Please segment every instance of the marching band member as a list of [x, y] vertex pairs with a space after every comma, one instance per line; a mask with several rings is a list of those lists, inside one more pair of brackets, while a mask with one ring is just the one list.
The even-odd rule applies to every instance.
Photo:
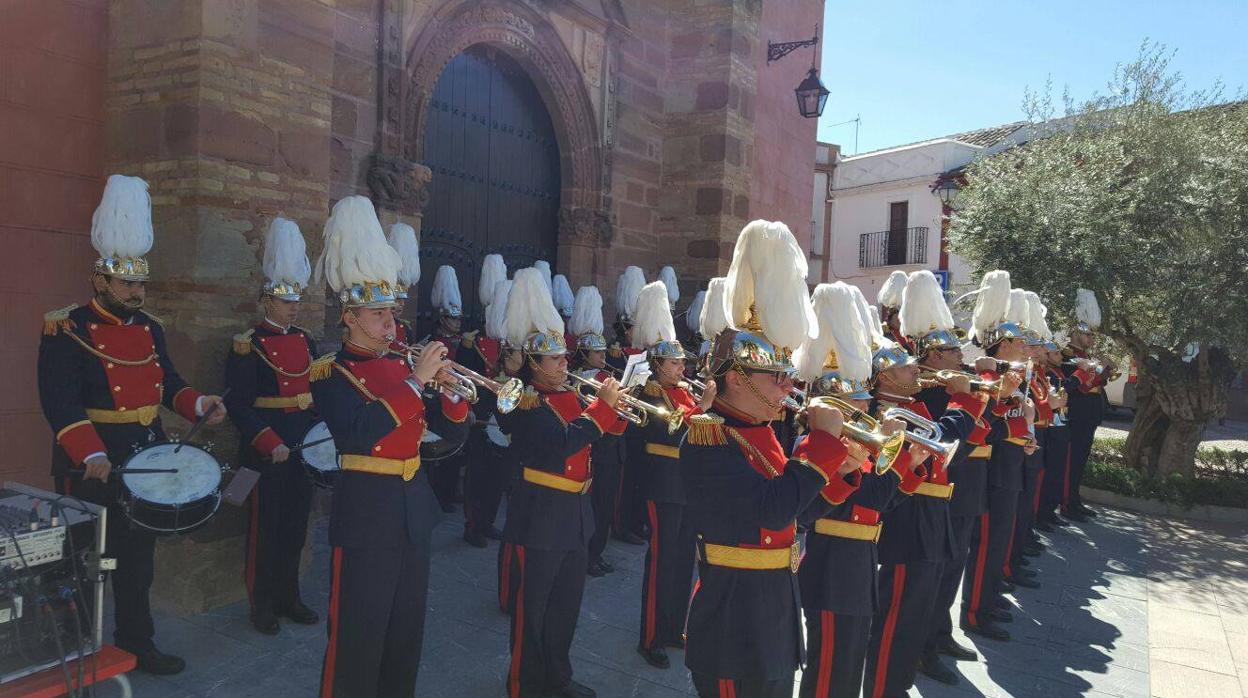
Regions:
[[[1019, 493], [1023, 489], [1024, 459], [1036, 447], [1030, 432], [1028, 413], [1034, 409], [1028, 400], [1016, 391], [1005, 393], [1004, 386], [992, 411], [1005, 422], [1005, 438], [993, 443], [987, 470], [986, 508], [972, 532], [963, 586], [961, 627], [967, 632], [1002, 641], [1010, 639], [1010, 634], [999, 623], [1012, 621], [1012, 615], [1000, 607], [1004, 602], [1002, 572], [1011, 539]], [[1016, 324], [1006, 321], [1010, 296], [1010, 281], [1008, 271], [996, 270], [985, 275], [977, 298], [972, 321], [973, 340], [991, 358], [1018, 363], [1024, 359], [1024, 341], [1022, 329]], [[998, 379], [998, 372], [981, 372], [981, 377], [988, 380]]]
[[[864, 447], [847, 440], [852, 460], [862, 463], [861, 485], [842, 500], [835, 487], [827, 487], [798, 518], [807, 531], [806, 553], [798, 574], [806, 625], [807, 663], [802, 675], [800, 694], [805, 698], [860, 695], [872, 620], [877, 608], [877, 543], [881, 531], [880, 515], [903, 485], [901, 459], [883, 474], [876, 474]], [[865, 413], [870, 403], [871, 352], [870, 335], [857, 308], [854, 290], [843, 282], [818, 285], [812, 300], [818, 324], [818, 335], [805, 343], [793, 354], [799, 377], [808, 380], [808, 399], [824, 396], [839, 398]], [[905, 488], [912, 493], [921, 477], [907, 467]], [[891, 420], [882, 424], [882, 433], [893, 434], [903, 425]]]
[[311, 270], [302, 233], [294, 222], [278, 216], [271, 222], [265, 242], [262, 268], [266, 278], [259, 300], [265, 317], [256, 327], [236, 336], [226, 361], [227, 407], [241, 436], [240, 463], [262, 473], [256, 489], [252, 494], [245, 572], [252, 626], [265, 635], [278, 633], [278, 615], [300, 624], [315, 624], [319, 616], [302, 602], [299, 591], [299, 569], [311, 504], [312, 483], [300, 466], [300, 457], [291, 458], [290, 447], [298, 445], [317, 419], [312, 403], [309, 378], [312, 360], [317, 356], [315, 340], [307, 330], [294, 325]]
[[1050, 407], [1053, 411], [1051, 422], [1045, 436], [1045, 442], [1043, 451], [1045, 476], [1042, 484], [1039, 507], [1036, 516], [1036, 527], [1045, 531], [1053, 531], [1068, 524], [1056, 513], [1061, 500], [1069, 458], [1069, 439], [1066, 419], [1068, 396], [1065, 386], [1065, 376], [1062, 371], [1063, 355], [1062, 350], [1066, 343], [1065, 332], [1049, 333], [1038, 370], [1042, 372], [1048, 383]]
[[[1033, 529], [1043, 478], [1047, 431], [1052, 418], [1052, 409], [1049, 403], [1049, 385], [1043, 369], [1044, 340], [1039, 329], [1043, 319], [1043, 307], [1036, 292], [1012, 289], [1009, 318], [1023, 329], [1023, 358], [1033, 366], [1029, 383], [1023, 389], [1035, 408], [1032, 426], [1032, 435], [1036, 448], [1024, 457], [1024, 484], [1019, 496], [1014, 527], [1003, 570], [1003, 579], [1019, 587], [1038, 588], [1035, 571], [1028, 569], [1027, 557], [1037, 556], [1043, 551]], [[1018, 302], [1026, 309], [1016, 314], [1014, 306]], [[1016, 302], [1016, 292], [1024, 299]]]
[[[600, 577], [616, 569], [603, 558], [615, 511], [624, 456], [624, 432], [628, 422], [621, 420], [591, 446], [591, 460], [594, 470], [594, 483], [590, 491], [591, 501], [594, 511], [595, 528], [588, 545], [587, 575]], [[579, 287], [575, 297], [573, 313], [568, 326], [569, 333], [576, 337], [574, 358], [575, 368], [582, 376], [601, 382], [613, 376], [606, 362], [607, 343], [603, 334], [602, 298], [596, 286]]]
[[[462, 330], [463, 309], [462, 298], [455, 268], [449, 265], [443, 265], [437, 270], [431, 292], [431, 301], [438, 314], [438, 322], [431, 339], [442, 344], [447, 348], [447, 359], [456, 362], [463, 338]], [[428, 470], [429, 481], [444, 513], [455, 512], [455, 503], [463, 500], [459, 492], [459, 477], [465, 458], [462, 451], [444, 457], [431, 464]]]
[[91, 278], [94, 297], [87, 306], [74, 305], [46, 314], [38, 360], [38, 387], [43, 412], [56, 438], [51, 468], [58, 492], [108, 507], [106, 553], [118, 563], [112, 579], [115, 608], [115, 645], [137, 656], [139, 670], [155, 674], [177, 674], [186, 667], [183, 659], [156, 650], [149, 598], [154, 572], [154, 533], [128, 522], [120, 502], [121, 478], [109, 478], [114, 465], [121, 465], [136, 446], [166, 438], [157, 409], [162, 405], [193, 421], [207, 414], [207, 424], [221, 423], [227, 410], [219, 397], [198, 393], [180, 377], [167, 353], [163, 326], [143, 309], [150, 270], [145, 256], [154, 242], [147, 182], [138, 178], [111, 174], [92, 220], [91, 242], [101, 257], [95, 261]]
[[449, 441], [466, 439], [468, 403], [451, 398], [422, 399], [423, 389], [433, 382], [449, 383], [445, 347], [433, 341], [412, 358], [389, 351], [396, 331], [392, 310], [400, 257], [387, 243], [370, 201], [360, 195], [338, 200], [325, 227], [325, 246], [316, 268], [342, 304], [341, 320], [347, 329], [343, 349], [315, 360], [311, 373], [313, 398], [340, 452], [340, 467], [329, 525], [329, 540], [332, 550], [328, 637], [322, 673], [322, 696], [380, 696], [413, 695], [423, 642], [432, 530], [438, 519], [437, 503], [421, 464], [419, 445], [427, 424]]
[[639, 295], [632, 336], [633, 346], [646, 350], [651, 376], [644, 387], [642, 399], [678, 417], [681, 426], [673, 432], [668, 423], [652, 414], [644, 426], [630, 426], [629, 437], [642, 445], [639, 466], [641, 492], [648, 516], [650, 535], [642, 576], [642, 609], [638, 653], [653, 667], [664, 669], [670, 665], [666, 647], [682, 648], [684, 619], [687, 608], [694, 564], [694, 538], [690, 522], [684, 518], [685, 495], [679, 466], [680, 450], [690, 416], [704, 412], [714, 397], [713, 381], [699, 401], [693, 397], [688, 384], [684, 382], [685, 354], [683, 346], [676, 340], [668, 290], [661, 280], [645, 286]]
[[[501, 539], [501, 532], [494, 524], [509, 473], [508, 459], [502, 456], [510, 445], [498, 425], [497, 396], [489, 390], [478, 390], [479, 401], [473, 406], [478, 427], [470, 432], [463, 485], [464, 491], [465, 541], [474, 547], [486, 548], [490, 539]], [[499, 375], [502, 343], [503, 319], [511, 286], [503, 258], [497, 254], [489, 254], [483, 262], [478, 287], [479, 298], [484, 311], [484, 331], [465, 332], [460, 352], [461, 364], [467, 368], [492, 379]]]
[[617, 425], [620, 418], [614, 410], [620, 394], [615, 379], [607, 379], [589, 407], [582, 406], [578, 391], [567, 389], [567, 352], [563, 337], [564, 326], [536, 269], [518, 270], [508, 303], [505, 325], [508, 343], [522, 348], [526, 361], [519, 374], [528, 386], [516, 412], [511, 415], [513, 446], [525, 468], [510, 500], [504, 538], [514, 546], [519, 578], [511, 618], [511, 660], [506, 688], [510, 697], [556, 694], [562, 696], [593, 696], [596, 692], [573, 680], [569, 653], [578, 618], [587, 569], [587, 543], [593, 532], [593, 514], [588, 492], [592, 483], [590, 446]]
[[[905, 694], [911, 686], [925, 649], [943, 565], [955, 558], [948, 505], [953, 491], [944, 457], [932, 457], [928, 450], [912, 444], [906, 453], [912, 467], [924, 466], [922, 479], [913, 489], [913, 495], [898, 502], [882, 515], [883, 529], [878, 548], [880, 562], [879, 587], [880, 606], [874, 618], [864, 682], [864, 694], [875, 698]], [[944, 383], [949, 398], [942, 413], [932, 414], [917, 396], [922, 389], [916, 359], [886, 337], [877, 336], [872, 362], [875, 388], [873, 392], [875, 417], [882, 420], [889, 408], [902, 408], [937, 424], [940, 432], [931, 438], [946, 442], [966, 440], [986, 407], [986, 399], [971, 392], [969, 378], [955, 375]], [[941, 297], [930, 294], [933, 288], [939, 293], [939, 285], [930, 273], [917, 272], [905, 288], [911, 308], [901, 307], [915, 331], [953, 322]], [[914, 292], [909, 291], [909, 283], [917, 284]]]
[[[646, 543], [647, 526], [643, 500], [639, 490], [640, 446], [635, 439], [625, 439], [625, 460], [621, 470], [620, 488], [617, 498], [613, 532], [614, 538], [631, 545], [642, 545]], [[617, 319], [615, 323], [616, 341], [608, 348], [607, 363], [618, 373], [624, 369], [629, 356], [645, 351], [632, 346], [631, 337], [638, 296], [646, 283], [642, 269], [631, 265], [620, 275], [616, 288]]]
[[[987, 461], [992, 448], [986, 445], [990, 438], [991, 426], [999, 421], [987, 409], [993, 402], [990, 395], [982, 394], [980, 398], [986, 400], [985, 409], [977, 417], [971, 431], [946, 467], [948, 482], [953, 488], [948, 504], [952, 550], [942, 566], [936, 592], [926, 645], [919, 668], [927, 676], [950, 685], [958, 683], [957, 675], [939, 661], [939, 654], [945, 654], [959, 660], [974, 660], [978, 656], [975, 651], [958, 643], [952, 636], [951, 608], [962, 583], [972, 529], [984, 509], [987, 484]], [[971, 372], [971, 368], [965, 366], [962, 346], [955, 332], [956, 327], [938, 282], [930, 272], [920, 271], [912, 274], [905, 293], [901, 314], [901, 329], [913, 338], [920, 370], [933, 373], [943, 370]], [[915, 397], [925, 406], [928, 414], [944, 414], [951, 399], [949, 388], [938, 383], [923, 388]], [[975, 372], [995, 371], [996, 363], [990, 358], [981, 356], [975, 360]], [[1006, 393], [1017, 388], [1017, 374], [1007, 374]]]
[[679, 457], [687, 503], [685, 512], [695, 532], [699, 577], [688, 612], [686, 661], [699, 696], [792, 696], [795, 671], [804, 656], [797, 578], [796, 516], [829, 485], [833, 500], [842, 501], [859, 485], [858, 463], [847, 458], [847, 448], [839, 439], [842, 422], [840, 410], [815, 404], [806, 411], [810, 431], [794, 448], [793, 457], [786, 457], [769, 424], [779, 413], [792, 388], [790, 350], [807, 339], [813, 320], [806, 284], [807, 261], [786, 225], [758, 220], [747, 225], [739, 237], [728, 276], [724, 301], [733, 325], [715, 337], [710, 375], [720, 389], [709, 413], [693, 416]]
[[913, 351], [910, 341], [901, 330], [899, 312], [902, 306], [904, 292], [909, 278], [905, 271], [895, 270], [889, 276], [881, 287], [877, 295], [878, 307], [882, 322], [881, 331], [884, 336], [901, 347], [908, 352]]
[[1067, 431], [1069, 439], [1070, 456], [1063, 485], [1061, 510], [1064, 517], [1081, 522], [1097, 515], [1082, 503], [1079, 491], [1097, 427], [1103, 419], [1105, 401], [1102, 392], [1116, 368], [1113, 362], [1105, 361], [1098, 364], [1091, 360], [1088, 352], [1094, 348], [1102, 317], [1098, 301], [1094, 293], [1087, 289], [1076, 289], [1076, 325], [1070, 329], [1069, 343], [1064, 354], [1067, 360], [1063, 365], [1068, 402]]
[[414, 228], [406, 223], [395, 223], [390, 228], [387, 240], [400, 256], [401, 264], [397, 276], [398, 285], [394, 292], [395, 303], [392, 309], [396, 325], [395, 350], [400, 352], [402, 346], [412, 344], [418, 340], [411, 322], [403, 318], [406, 302], [409, 296], [409, 290], [419, 283], [421, 273], [419, 245]]

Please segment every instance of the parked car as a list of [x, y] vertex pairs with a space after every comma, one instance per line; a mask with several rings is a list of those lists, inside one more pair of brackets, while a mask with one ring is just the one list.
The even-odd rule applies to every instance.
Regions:
[[1118, 378], [1105, 386], [1104, 394], [1108, 404], [1112, 408], [1125, 409], [1135, 411], [1136, 365], [1133, 359], [1125, 356], [1120, 358], [1118, 365], [1128, 367], [1120, 373]]

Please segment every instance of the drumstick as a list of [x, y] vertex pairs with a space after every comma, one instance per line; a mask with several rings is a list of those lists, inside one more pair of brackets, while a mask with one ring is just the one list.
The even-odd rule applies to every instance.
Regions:
[[[198, 419], [185, 436], [173, 451], [174, 454], [178, 453], [182, 447], [194, 437], [206, 422], [210, 415], [216, 411], [216, 406], [211, 410], [207, 411], [202, 415]], [[223, 404], [224, 399], [229, 393], [232, 388], [228, 387], [220, 395]]]
[[[180, 472], [176, 469], [156, 469], [134, 468], [128, 469], [118, 469], [110, 472], [114, 474], [143, 474], [166, 473], [175, 473]], [[80, 477], [85, 475], [86, 470], [72, 470], [68, 472], [71, 476]]]
[[289, 454], [294, 454], [302, 450], [321, 444], [333, 441], [333, 436], [328, 437], [300, 444], [289, 449]]

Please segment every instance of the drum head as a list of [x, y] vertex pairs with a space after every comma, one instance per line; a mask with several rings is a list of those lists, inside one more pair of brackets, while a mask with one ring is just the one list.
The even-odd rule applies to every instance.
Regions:
[[[312, 468], [322, 472], [339, 470], [338, 455], [335, 442], [331, 440], [304, 449], [300, 452], [305, 463]], [[312, 426], [304, 437], [303, 443], [323, 440], [332, 437], [325, 422], [318, 422]]]
[[172, 506], [191, 503], [209, 497], [219, 489], [222, 475], [220, 465], [214, 456], [202, 448], [189, 444], [182, 444], [181, 450], [174, 454], [177, 443], [157, 443], [144, 448], [129, 458], [124, 464], [124, 468], [176, 468], [176, 473], [122, 474], [123, 485], [135, 498], [152, 503]]
[[510, 446], [511, 437], [503, 432], [492, 419], [485, 427], [485, 432], [488, 439], [491, 443], [504, 448]]

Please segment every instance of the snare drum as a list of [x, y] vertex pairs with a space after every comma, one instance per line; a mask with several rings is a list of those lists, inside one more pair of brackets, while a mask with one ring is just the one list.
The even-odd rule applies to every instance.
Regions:
[[[316, 486], [329, 489], [333, 488], [338, 473], [340, 469], [339, 458], [335, 442], [331, 440], [301, 450], [300, 455], [305, 465], [305, 471]], [[302, 444], [330, 438], [331, 435], [326, 424], [318, 420], [308, 431], [303, 438]]]
[[[140, 448], [126, 460], [121, 471], [121, 481], [123, 488], [123, 505], [128, 517], [133, 524], [158, 534], [186, 533], [206, 523], [217, 511], [221, 502], [222, 466], [212, 454], [203, 448], [188, 443], [156, 442]], [[126, 468], [147, 469], [176, 469], [174, 473], [125, 473]]]

